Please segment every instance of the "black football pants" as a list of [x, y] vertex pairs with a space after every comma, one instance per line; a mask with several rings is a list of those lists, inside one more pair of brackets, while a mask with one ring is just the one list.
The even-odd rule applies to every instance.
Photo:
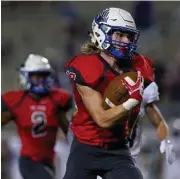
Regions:
[[63, 179], [96, 179], [98, 175], [102, 177], [104, 179], [143, 179], [142, 175], [138, 168], [134, 165], [133, 160], [130, 154], [128, 147], [125, 145], [117, 149], [109, 150], [97, 147], [84, 144], [79, 142], [75, 139], [74, 138], [71, 148], [70, 154], [68, 159], [66, 171], [65, 175]]
[[19, 165], [21, 176], [22, 174], [23, 179], [54, 179], [55, 177], [54, 173], [54, 169], [46, 165], [41, 164], [43, 163], [36, 162], [27, 157], [20, 157], [19, 161]]

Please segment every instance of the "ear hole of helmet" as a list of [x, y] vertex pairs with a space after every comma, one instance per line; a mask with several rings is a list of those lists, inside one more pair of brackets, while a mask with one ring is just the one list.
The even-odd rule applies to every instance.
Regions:
[[95, 44], [97, 47], [99, 45], [97, 41], [96, 40]]
[[100, 37], [100, 33], [99, 35], [96, 31], [95, 34], [97, 37]]

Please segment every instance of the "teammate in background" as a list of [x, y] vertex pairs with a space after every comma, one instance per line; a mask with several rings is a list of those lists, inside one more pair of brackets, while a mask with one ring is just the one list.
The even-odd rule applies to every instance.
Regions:
[[[166, 156], [166, 159], [169, 164], [172, 164], [175, 159], [175, 151], [173, 150], [173, 146], [169, 139], [169, 132], [167, 124], [164, 119], [160, 111], [156, 105], [155, 102], [159, 100], [159, 95], [157, 83], [153, 82], [147, 86], [144, 90], [143, 96], [143, 100], [141, 104], [140, 113], [139, 115], [141, 119], [145, 114], [146, 114], [151, 123], [153, 124], [156, 129], [156, 132], [158, 137], [161, 142], [160, 143], [160, 152], [163, 153], [165, 152]], [[141, 128], [140, 123], [137, 123], [136, 130], [134, 130], [134, 140], [131, 145], [131, 153], [134, 158], [138, 157], [141, 147], [142, 127]]]
[[41, 178], [46, 179], [50, 179], [54, 178], [54, 167], [53, 163], [54, 155], [54, 147], [56, 140], [57, 130], [58, 132], [58, 125], [66, 135], [68, 128], [68, 121], [66, 118], [66, 112], [71, 108], [72, 104], [72, 98], [69, 92], [63, 89], [58, 89], [52, 88], [53, 82], [53, 70], [50, 65], [48, 61], [45, 57], [38, 55], [30, 54], [24, 64], [19, 70], [20, 82], [25, 88], [25, 90], [15, 90], [6, 92], [2, 94], [2, 115], [1, 124], [4, 125], [13, 120], [16, 124], [17, 128], [22, 144], [21, 149], [19, 163], [20, 172], [24, 179], [37, 179]]
[[[66, 173], [63, 179], [96, 179], [97, 175], [107, 179], [114, 179], [118, 178], [127, 179], [141, 179], [142, 175], [138, 168], [135, 166], [128, 147], [128, 141], [129, 135], [128, 130], [129, 120], [135, 122], [139, 113], [142, 99], [143, 88], [147, 86], [154, 81], [154, 72], [151, 61], [147, 58], [135, 52], [139, 34], [132, 16], [125, 10], [117, 8], [107, 8], [100, 13], [94, 20], [92, 24], [91, 43], [87, 43], [82, 47], [82, 51], [84, 54], [76, 56], [65, 63], [65, 72], [72, 80], [73, 91], [77, 108], [77, 112], [72, 120], [72, 129], [75, 136], [71, 147], [71, 151], [68, 159]], [[112, 79], [122, 73], [133, 70], [138, 72], [138, 77], [136, 83], [132, 86], [124, 79], [122, 82], [128, 90], [130, 97], [127, 101], [120, 105], [104, 110], [102, 105], [103, 101], [102, 97], [107, 86]], [[126, 116], [130, 111], [130, 119]]]
[[180, 162], [180, 118], [176, 118], [172, 120], [173, 122], [171, 124], [171, 129], [170, 138], [174, 145], [174, 150], [176, 151], [176, 155], [177, 159], [176, 160], [172, 165], [168, 165], [166, 161], [164, 159], [163, 166], [163, 177], [161, 178], [166, 179], [179, 179], [180, 173], [180, 168], [179, 170]]

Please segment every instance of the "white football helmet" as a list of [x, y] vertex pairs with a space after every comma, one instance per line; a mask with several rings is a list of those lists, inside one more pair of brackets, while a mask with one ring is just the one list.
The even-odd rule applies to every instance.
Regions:
[[[94, 43], [98, 45], [98, 48], [105, 51], [111, 55], [118, 59], [121, 58], [129, 58], [135, 51], [137, 46], [136, 45], [139, 35], [139, 31], [137, 30], [135, 22], [133, 18], [130, 13], [122, 9], [118, 8], [108, 8], [104, 10], [93, 20], [92, 27], [92, 32], [90, 35], [92, 39], [90, 40]], [[125, 32], [129, 35], [130, 41], [129, 43], [125, 43], [112, 40], [112, 35], [114, 31], [118, 31]], [[127, 50], [123, 51], [122, 52], [122, 48]], [[114, 45], [112, 44], [116, 44], [116, 48]], [[117, 46], [118, 43], [118, 48]]]
[[[30, 54], [23, 65], [20, 67], [19, 72], [20, 84], [26, 89], [38, 94], [47, 92], [52, 86], [53, 82], [53, 78], [52, 76], [54, 71], [49, 63], [48, 59], [40, 55], [32, 54]], [[45, 79], [41, 79], [35, 82], [31, 80], [30, 75], [32, 74], [47, 74], [47, 78]]]

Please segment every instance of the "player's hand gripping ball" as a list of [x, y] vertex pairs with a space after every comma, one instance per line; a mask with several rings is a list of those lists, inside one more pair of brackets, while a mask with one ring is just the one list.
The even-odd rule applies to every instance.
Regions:
[[126, 72], [128, 73], [124, 73], [116, 77], [109, 83], [107, 88], [105, 90], [103, 98], [104, 103], [103, 104], [104, 109], [108, 109], [114, 106], [119, 105], [123, 103], [128, 100], [130, 96], [129, 95], [128, 91], [122, 83], [121, 81], [124, 77], [128, 83], [133, 85], [137, 80], [137, 72]]

